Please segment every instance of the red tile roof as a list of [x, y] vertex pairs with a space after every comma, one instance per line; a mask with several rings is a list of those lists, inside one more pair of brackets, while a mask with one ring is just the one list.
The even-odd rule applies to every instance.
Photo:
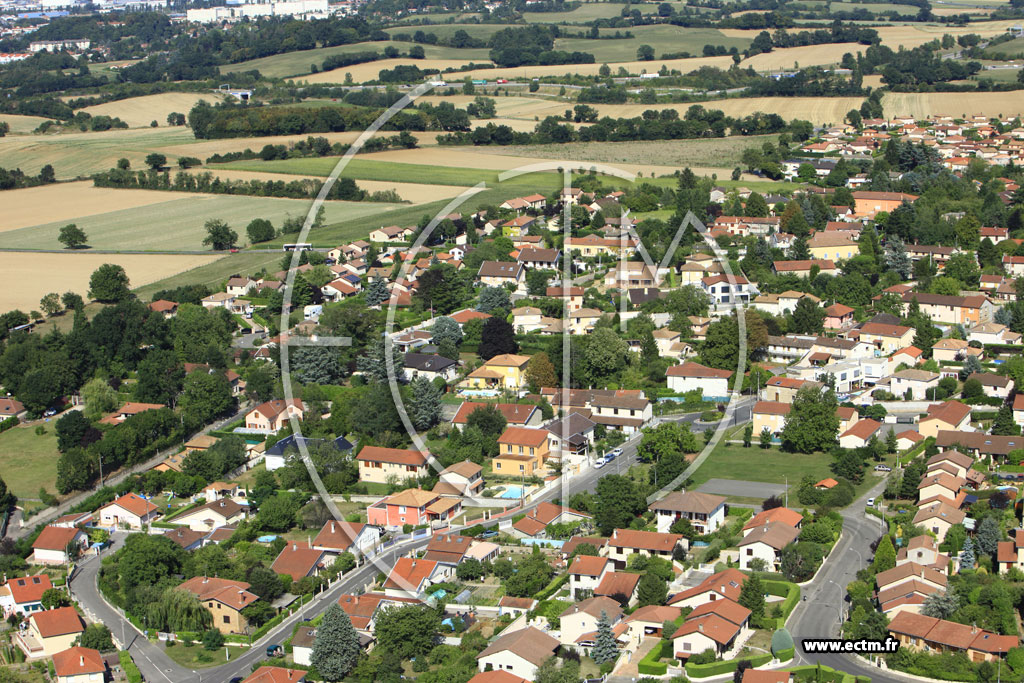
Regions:
[[242, 683], [299, 683], [305, 680], [306, 671], [274, 666], [262, 666], [246, 678]]
[[95, 673], [103, 673], [106, 669], [105, 663], [98, 650], [76, 646], [54, 654], [53, 659], [55, 674], [59, 677], [70, 677]]
[[517, 425], [525, 425], [533, 413], [538, 410], [537, 405], [527, 404], [516, 404], [504, 403], [490, 404], [478, 402], [465, 401], [460, 406], [452, 422], [456, 424], [465, 424], [470, 414], [478, 408], [493, 405], [503, 416], [508, 424]]
[[743, 583], [747, 580], [747, 575], [736, 569], [730, 568], [717, 573], [707, 578], [697, 586], [681, 592], [671, 597], [669, 601], [669, 605], [682, 601], [709, 591], [713, 591], [731, 600], [738, 600]]
[[271, 566], [271, 570], [278, 574], [285, 574], [291, 576], [296, 582], [306, 576], [311, 575], [323, 556], [323, 551], [305, 547], [293, 541], [282, 550]]
[[6, 585], [10, 592], [15, 604], [23, 604], [36, 602], [40, 601], [44, 592], [53, 587], [50, 579], [48, 575], [34, 575], [36, 576], [14, 578], [8, 580]]
[[84, 632], [84, 624], [74, 607], [62, 607], [31, 614], [29, 619], [35, 623], [40, 635], [45, 638]]
[[77, 535], [82, 533], [80, 529], [76, 528], [70, 528], [47, 525], [41, 532], [33, 543], [33, 549], [60, 551], [64, 551]]
[[100, 508], [102, 510], [108, 507], [115, 506], [120, 507], [128, 512], [141, 518], [158, 510], [157, 506], [135, 493], [129, 493], [119, 497], [110, 503]]
[[568, 570], [568, 574], [573, 574], [596, 577], [601, 575], [610, 560], [606, 557], [578, 555], [574, 559]]
[[384, 588], [395, 588], [408, 591], [418, 591], [422, 586], [424, 581], [430, 577], [437, 567], [437, 562], [431, 560], [403, 557], [398, 559], [388, 576]]
[[671, 552], [682, 538], [681, 534], [662, 533], [627, 529], [614, 529], [609, 542], [609, 546], [649, 550], [663, 552]]
[[526, 446], [539, 447], [546, 443], [548, 436], [547, 430], [513, 426], [506, 428], [498, 440], [498, 444], [522, 445]]
[[415, 450], [388, 448], [373, 446], [365, 446], [355, 458], [360, 461], [371, 462], [384, 462], [410, 466], [424, 466], [427, 462], [427, 453]]

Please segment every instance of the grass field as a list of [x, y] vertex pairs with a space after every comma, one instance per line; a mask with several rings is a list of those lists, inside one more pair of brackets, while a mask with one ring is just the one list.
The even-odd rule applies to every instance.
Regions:
[[1015, 115], [1024, 111], [1024, 99], [1020, 92], [992, 92], [964, 94], [960, 93], [899, 93], [891, 92], [885, 94], [882, 101], [885, 116], [910, 115], [919, 118], [935, 115], [949, 115], [959, 117], [974, 114], [983, 114], [987, 116], [1008, 115]]
[[[319, 70], [325, 58], [330, 56], [371, 51], [382, 53], [389, 46], [393, 46], [405, 54], [415, 43], [392, 41], [378, 41], [336, 46], [292, 52], [256, 59], [220, 67], [222, 73], [247, 71], [254, 69], [259, 70], [262, 75], [272, 78], [282, 78], [310, 73], [310, 65], [315, 64]], [[489, 61], [487, 48], [471, 49], [458, 49], [429, 45], [422, 45], [426, 59], [450, 59], [454, 56], [467, 61], [484, 62]], [[433, 27], [426, 27], [422, 30], [436, 32]], [[413, 64], [418, 60], [408, 60]]]
[[894, 11], [901, 15], [916, 15], [919, 10], [917, 6], [896, 4], [878, 3], [840, 2], [832, 2], [830, 5], [831, 12], [852, 12], [858, 9], [863, 9], [875, 13], [888, 13]]
[[988, 47], [983, 50], [983, 54], [992, 58], [998, 58], [1002, 57], [1009, 58], [1017, 58], [1024, 55], [1024, 38], [1016, 38], [1016, 39]]
[[[523, 17], [528, 23], [586, 23], [598, 19], [606, 19], [620, 17], [624, 5], [612, 3], [584, 2], [575, 10], [564, 12], [524, 12]], [[641, 12], [646, 9], [649, 14], [655, 8], [642, 6]]]
[[198, 669], [223, 665], [227, 661], [231, 661], [248, 651], [247, 647], [222, 647], [212, 652], [206, 651], [200, 642], [186, 648], [183, 644], [179, 643], [171, 647], [164, 647], [163, 652], [178, 665], [191, 669]]
[[[154, 251], [203, 250], [202, 242], [206, 234], [203, 226], [206, 220], [216, 218], [226, 221], [240, 236], [239, 244], [246, 243], [245, 227], [253, 217], [264, 217], [278, 227], [287, 216], [305, 216], [313, 200], [286, 199], [222, 195], [206, 195], [164, 192], [164, 202], [83, 217], [74, 222], [89, 236], [89, 245], [96, 249]], [[62, 249], [56, 238], [64, 221], [37, 223], [32, 227], [0, 233], [0, 248], [35, 249]], [[331, 223], [372, 215], [384, 214], [401, 205], [364, 202], [332, 202], [325, 203], [327, 222]], [[130, 194], [137, 190], [114, 190]]]
[[1020, 67], [1016, 68], [1009, 68], [984, 70], [973, 76], [971, 80], [977, 80], [986, 79], [1001, 83], [1014, 83], [1018, 82], [1018, 78], [1021, 71]]
[[132, 285], [138, 286], [166, 278], [218, 259], [220, 255], [147, 255], [71, 253], [46, 253], [0, 252], [0, 272], [4, 273], [8, 284], [0, 293], [0, 310], [6, 311], [18, 308], [27, 312], [39, 308], [39, 301], [47, 293], [73, 291], [85, 297], [88, 290], [90, 274], [104, 263], [115, 263], [123, 266]]
[[11, 491], [20, 498], [38, 498], [40, 486], [45, 486], [50, 493], [55, 493], [54, 485], [59, 455], [53, 420], [46, 425], [46, 432], [43, 436], [35, 435], [35, 426], [19, 426], [0, 434], [0, 469], [3, 479]]
[[11, 134], [19, 134], [30, 133], [35, 129], [43, 122], [47, 120], [43, 117], [16, 115], [14, 114], [0, 114], [0, 122], [7, 122]]
[[88, 217], [113, 211], [138, 208], [168, 201], [168, 193], [159, 191], [139, 190], [123, 190], [95, 187], [91, 181], [78, 181], [8, 191], [4, 193], [4, 211], [0, 213], [0, 233], [38, 225], [42, 222], [64, 224]]
[[196, 93], [171, 92], [125, 99], [92, 106], [80, 110], [95, 116], [100, 114], [120, 118], [131, 127], [148, 127], [153, 119], [161, 126], [167, 126], [167, 115], [173, 112], [186, 114], [198, 101], [203, 100], [213, 103], [221, 101], [223, 96], [212, 92]]
[[[406, 65], [413, 61], [422, 69], [437, 69], [442, 71], [449, 68], [459, 68], [471, 62], [479, 64], [491, 64], [488, 59], [434, 59], [412, 60], [405, 58], [388, 59], [342, 67], [331, 71], [303, 76], [291, 80], [312, 83], [344, 83], [346, 74], [350, 74], [356, 83], [377, 80], [380, 72], [386, 69], [392, 69], [399, 65]], [[460, 73], [457, 78], [460, 80], [465, 77]]]
[[[423, 164], [371, 161], [357, 158], [351, 160], [342, 174], [357, 180], [392, 181], [410, 183], [424, 183], [428, 181], [438, 185], [472, 186], [479, 182], [495, 183], [500, 171], [453, 167], [446, 165], [435, 166]], [[321, 176], [327, 176], [337, 163], [337, 157], [277, 160], [267, 162], [257, 161], [241, 161], [224, 164], [225, 168], [243, 170]]]
[[[574, 38], [560, 39], [556, 40], [556, 50], [581, 51], [592, 53], [598, 62], [623, 62], [636, 60], [637, 46], [644, 44], [652, 46], [657, 55], [687, 51], [696, 56], [701, 55], [705, 44], [720, 45], [728, 48], [735, 47], [741, 51], [750, 45], [752, 39], [727, 36], [717, 29], [709, 28], [687, 28], [664, 24], [665, 25], [638, 26], [629, 29], [634, 35], [635, 39], [606, 39], [598, 40]], [[602, 34], [614, 34], [617, 29], [602, 29]]]
[[245, 252], [227, 255], [214, 261], [135, 287], [133, 291], [142, 301], [149, 301], [154, 293], [164, 289], [185, 285], [196, 284], [215, 286], [233, 275], [254, 274], [264, 269], [276, 273], [282, 256], [282, 251], [269, 251], [263, 252]]

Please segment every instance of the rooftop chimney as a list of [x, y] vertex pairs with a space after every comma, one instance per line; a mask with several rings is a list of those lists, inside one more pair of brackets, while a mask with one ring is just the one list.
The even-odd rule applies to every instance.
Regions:
[[84, 667], [85, 664], [84, 659], [84, 655], [81, 655], [80, 653], [80, 666]]
[[704, 626], [703, 622], [699, 622], [701, 623], [698, 623], [698, 631], [701, 633], [705, 632], [704, 631]]

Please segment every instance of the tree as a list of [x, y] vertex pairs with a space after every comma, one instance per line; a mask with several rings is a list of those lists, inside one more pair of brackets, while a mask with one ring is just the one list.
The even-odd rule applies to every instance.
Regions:
[[887, 534], [879, 541], [872, 564], [872, 571], [876, 574], [889, 570], [896, 566], [896, 552], [890, 536]]
[[163, 154], [155, 152], [148, 154], [144, 161], [153, 171], [158, 171], [167, 164], [167, 157]]
[[491, 313], [498, 309], [501, 309], [507, 312], [511, 307], [511, 303], [508, 291], [502, 287], [488, 286], [481, 289], [478, 298], [476, 310], [485, 313]]
[[234, 400], [229, 382], [223, 373], [192, 372], [185, 378], [179, 404], [186, 424], [196, 428], [208, 423], [216, 417], [226, 414], [234, 405]]
[[668, 597], [668, 586], [666, 581], [660, 577], [648, 572], [643, 575], [640, 579], [637, 586], [638, 606], [642, 607], [650, 605], [661, 605], [665, 603]]
[[981, 522], [978, 527], [975, 537], [975, 542], [978, 552], [991, 556], [996, 554], [998, 544], [1001, 538], [1001, 534], [998, 522], [995, 517], [987, 516]]
[[60, 300], [60, 294], [53, 292], [43, 296], [40, 301], [40, 309], [48, 316], [54, 316], [63, 311], [63, 307]]
[[597, 631], [594, 648], [591, 651], [591, 658], [599, 665], [612, 662], [618, 657], [618, 650], [608, 617], [606, 612], [603, 609], [597, 625]]
[[973, 253], [955, 253], [950, 256], [945, 267], [943, 272], [945, 276], [953, 278], [959, 281], [968, 289], [976, 289], [979, 285], [981, 273]]
[[1000, 407], [994, 420], [993, 420], [991, 432], [993, 435], [1010, 436], [1017, 436], [1021, 434], [1021, 426], [1016, 423], [1013, 416], [1013, 407], [1008, 403], [1003, 403]]
[[890, 454], [896, 453], [898, 449], [898, 440], [895, 429], [890, 429], [887, 435], [885, 443], [886, 452]]
[[546, 352], [538, 352], [533, 355], [527, 365], [525, 373], [525, 379], [529, 388], [532, 393], [539, 393], [541, 388], [546, 387], [554, 387], [557, 383], [557, 377], [555, 369]]
[[467, 430], [471, 427], [478, 429], [486, 436], [497, 437], [503, 432], [506, 426], [506, 419], [499, 409], [493, 404], [479, 405], [471, 411], [467, 417]]
[[118, 395], [106, 381], [100, 378], [93, 378], [84, 385], [80, 392], [85, 404], [85, 409], [92, 418], [97, 419], [104, 413], [113, 411], [119, 404]]
[[289, 363], [293, 377], [303, 384], [337, 384], [345, 375], [345, 370], [342, 366], [336, 349], [322, 346], [310, 346], [306, 347], [300, 347], [290, 351]]
[[[386, 281], [382, 278], [377, 278], [371, 282], [366, 289], [365, 297], [366, 305], [372, 307], [379, 306], [388, 300], [390, 296]], [[435, 343], [437, 340], [435, 333]]]
[[769, 449], [772, 443], [773, 435], [771, 430], [768, 426], [764, 426], [759, 435], [759, 444], [762, 449]]
[[68, 291], [61, 295], [61, 302], [65, 309], [66, 310], [78, 310], [84, 306], [84, 302], [81, 296], [73, 292]]
[[[91, 423], [84, 415], [82, 411], [74, 410], [67, 412], [56, 421], [55, 430], [58, 443], [58, 449], [63, 453], [75, 447], [85, 446], [92, 441], [98, 440], [100, 436], [99, 431], [92, 427]], [[89, 440], [90, 433], [95, 435]]]
[[437, 609], [423, 605], [410, 604], [399, 607], [390, 607], [381, 611], [377, 618], [375, 632], [378, 646], [385, 652], [392, 652], [402, 659], [408, 659], [412, 657], [426, 655], [434, 648], [436, 639], [441, 626], [441, 618]]
[[960, 608], [960, 603], [959, 596], [951, 585], [946, 591], [937, 591], [927, 596], [921, 608], [921, 613], [925, 616], [943, 620], [947, 620]]
[[974, 550], [974, 546], [970, 536], [968, 536], [965, 541], [962, 549], [959, 555], [959, 565], [960, 571], [973, 570], [976, 560]]
[[332, 602], [325, 612], [320, 625], [317, 627], [310, 662], [326, 681], [340, 681], [353, 669], [360, 656], [359, 637], [348, 616], [336, 602]]
[[792, 314], [793, 320], [793, 331], [802, 334], [820, 334], [823, 328], [823, 324], [825, 316], [825, 312], [818, 303], [815, 302], [808, 297], [801, 297], [794, 309]]
[[783, 449], [790, 452], [809, 453], [827, 450], [835, 444], [839, 429], [839, 419], [835, 413], [838, 406], [835, 394], [826, 388], [806, 387], [799, 390], [794, 399], [781, 434]]
[[40, 599], [41, 604], [44, 610], [48, 610], [65, 606], [69, 606], [71, 603], [70, 597], [63, 591], [56, 588], [50, 588], [44, 591]]
[[95, 623], [87, 626], [79, 638], [79, 645], [82, 647], [97, 650], [101, 652], [106, 652], [113, 651], [115, 648], [110, 630], [106, 625], [99, 623]]
[[90, 278], [90, 285], [88, 295], [91, 298], [104, 303], [110, 303], [120, 301], [130, 296], [129, 280], [122, 266], [114, 264], [103, 264], [93, 272]]
[[59, 230], [58, 241], [62, 243], [67, 249], [78, 249], [85, 246], [88, 238], [85, 232], [72, 223], [64, 226]]
[[273, 240], [276, 234], [275, 230], [270, 221], [262, 218], [255, 218], [246, 226], [246, 231], [250, 241], [252, 244]]
[[207, 233], [202, 243], [209, 246], [216, 251], [223, 251], [231, 249], [235, 247], [238, 237], [237, 233], [231, 229], [225, 221], [218, 219], [210, 219], [205, 222], [204, 227]]
[[761, 624], [765, 614], [765, 608], [764, 589], [760, 578], [757, 573], [753, 573], [744, 582], [741, 588], [741, 592], [738, 599], [738, 603], [751, 611], [751, 624], [756, 627]]
[[513, 326], [503, 318], [495, 316], [487, 319], [484, 324], [481, 333], [481, 339], [478, 349], [478, 355], [484, 360], [489, 360], [495, 356], [503, 354], [514, 354], [518, 351], [519, 347], [516, 341]]
[[411, 382], [411, 397], [408, 414], [413, 425], [418, 431], [426, 431], [439, 422], [441, 413], [441, 392], [432, 382], [424, 376], [419, 376]]
[[749, 423], [744, 427], [743, 440], [743, 444], [745, 448], [750, 448], [752, 444], [753, 432], [753, 423]]
[[609, 536], [615, 528], [628, 528], [631, 522], [646, 510], [646, 502], [642, 494], [631, 480], [623, 476], [617, 475], [608, 475], [601, 478], [598, 482], [596, 490], [595, 513], [595, 522], [601, 535]]
[[655, 51], [653, 47], [644, 43], [638, 47], [636, 52], [637, 60], [640, 61], [652, 61], [655, 57]]
[[439, 346], [448, 341], [457, 347], [463, 342], [463, 333], [457, 322], [448, 316], [439, 316], [435, 320], [431, 330], [433, 337], [433, 342]]
[[225, 639], [223, 634], [216, 628], [209, 628], [204, 632], [202, 640], [204, 649], [208, 651], [213, 651], [217, 650], [224, 645]]
[[545, 295], [551, 276], [551, 271], [539, 269], [530, 269], [526, 275], [527, 292], [529, 296], [540, 297]]

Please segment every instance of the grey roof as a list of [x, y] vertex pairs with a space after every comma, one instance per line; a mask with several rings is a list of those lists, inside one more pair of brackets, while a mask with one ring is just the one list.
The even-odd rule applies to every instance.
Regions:
[[406, 368], [411, 368], [417, 370], [433, 372], [440, 372], [454, 365], [457, 365], [457, 361], [435, 354], [411, 353], [406, 353], [404, 357], [404, 364]]

